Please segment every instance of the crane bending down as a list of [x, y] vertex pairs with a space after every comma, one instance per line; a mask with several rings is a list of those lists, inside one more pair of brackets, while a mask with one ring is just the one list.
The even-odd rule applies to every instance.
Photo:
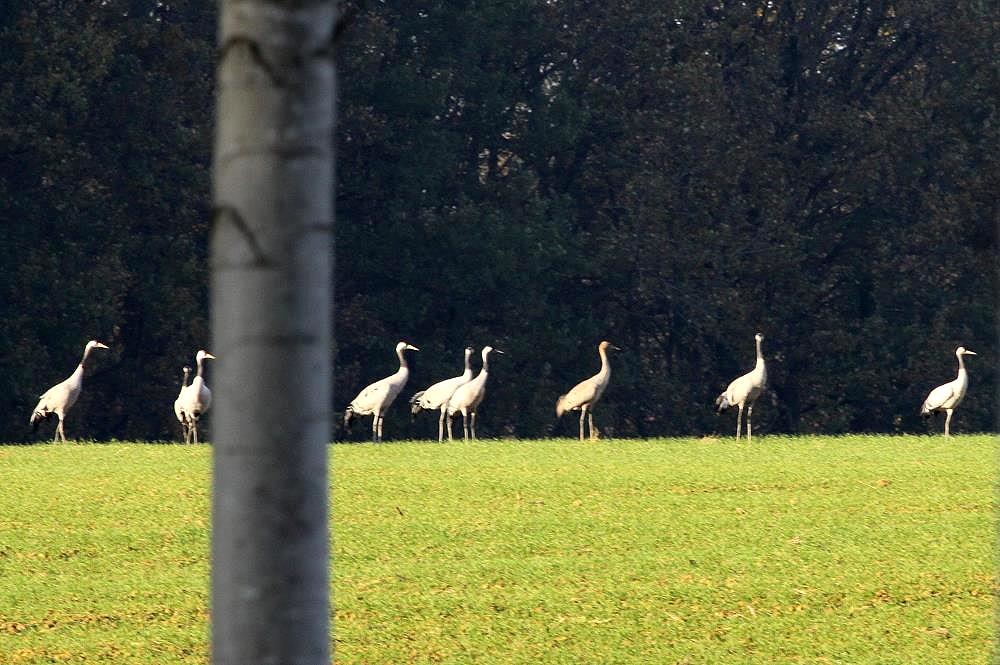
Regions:
[[400, 341], [395, 347], [399, 362], [399, 368], [396, 373], [373, 383], [364, 388], [345, 409], [344, 423], [345, 427], [349, 432], [352, 419], [357, 416], [373, 415], [372, 434], [374, 441], [382, 441], [384, 414], [404, 387], [408, 379], [409, 369], [404, 354], [405, 350], [419, 351], [419, 349], [404, 341]]
[[452, 418], [456, 413], [461, 412], [463, 416], [464, 440], [468, 440], [477, 438], [475, 427], [477, 419], [478, 407], [481, 403], [485, 395], [485, 387], [488, 376], [489, 366], [488, 356], [492, 352], [503, 354], [503, 352], [490, 346], [486, 346], [481, 350], [482, 362], [482, 368], [476, 377], [470, 381], [458, 387], [451, 396], [446, 406], [447, 416], [447, 428], [449, 441], [453, 440], [452, 429]]
[[181, 399], [188, 384], [191, 372], [190, 366], [184, 366], [182, 370], [183, 375], [181, 387], [177, 398], [174, 403], [174, 412], [177, 419], [181, 425], [185, 441], [187, 443], [188, 433], [188, 425], [186, 416], [181, 407]]
[[622, 350], [607, 341], [602, 341], [598, 346], [598, 351], [601, 362], [601, 367], [598, 373], [574, 386], [568, 393], [559, 397], [556, 404], [556, 414], [558, 419], [567, 411], [580, 409], [579, 430], [579, 440], [584, 441], [584, 419], [588, 419], [590, 431], [590, 440], [596, 440], [600, 433], [594, 426], [592, 410], [594, 406], [602, 396], [609, 382], [611, 373], [607, 353], [608, 349]]
[[47, 419], [52, 413], [58, 417], [58, 423], [53, 441], [66, 441], [64, 430], [64, 422], [66, 413], [76, 402], [82, 390], [85, 365], [92, 350], [96, 348], [105, 349], [110, 348], [99, 341], [91, 340], [86, 345], [80, 362], [73, 374], [65, 380], [53, 386], [41, 395], [29, 421], [34, 432], [38, 427], [41, 421]]
[[185, 430], [185, 443], [199, 443], [198, 426], [200, 418], [210, 409], [212, 401], [212, 393], [204, 380], [204, 360], [217, 358], [206, 350], [199, 350], [196, 355], [196, 374], [191, 383], [182, 389], [175, 403], [175, 413], [179, 408], [182, 424], [186, 423]]
[[724, 392], [717, 397], [716, 404], [719, 412], [735, 405], [739, 408], [737, 423], [736, 438], [740, 439], [742, 419], [744, 407], [747, 411], [747, 438], [750, 443], [752, 436], [752, 428], [751, 421], [753, 404], [762, 393], [766, 386], [767, 376], [764, 358], [762, 354], [762, 343], [763, 335], [758, 332], [755, 336], [756, 348], [756, 365], [752, 371], [732, 381]]
[[958, 361], [958, 374], [955, 380], [933, 389], [926, 398], [921, 409], [921, 416], [930, 417], [933, 412], [944, 410], [946, 414], [944, 433], [945, 437], [950, 436], [950, 421], [954, 410], [964, 398], [968, 384], [968, 377], [963, 360], [963, 356], [977, 354], [960, 346], [955, 351]]
[[416, 415], [422, 410], [440, 410], [439, 420], [438, 441], [442, 443], [448, 402], [457, 388], [471, 380], [473, 373], [470, 362], [471, 355], [474, 351], [472, 347], [466, 347], [464, 351], [464, 371], [462, 375], [437, 382], [425, 390], [415, 393], [410, 400], [412, 415]]

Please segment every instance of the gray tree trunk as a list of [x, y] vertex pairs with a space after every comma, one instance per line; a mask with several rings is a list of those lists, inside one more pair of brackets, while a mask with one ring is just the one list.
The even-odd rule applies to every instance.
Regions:
[[211, 242], [213, 351], [218, 358], [215, 379], [211, 610], [213, 663], [228, 665], [330, 663], [327, 447], [331, 430], [331, 379], [332, 227], [334, 68], [332, 49], [335, 12], [334, 1], [224, 0], [221, 4], [216, 130], [213, 171], [215, 205]]

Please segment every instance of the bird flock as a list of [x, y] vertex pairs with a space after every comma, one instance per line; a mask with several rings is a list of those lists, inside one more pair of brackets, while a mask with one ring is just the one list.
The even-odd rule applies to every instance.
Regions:
[[[477, 410], [485, 398], [491, 354], [504, 354], [501, 350], [486, 345], [481, 351], [481, 369], [475, 376], [471, 364], [474, 348], [464, 348], [464, 371], [460, 375], [437, 382], [413, 394], [409, 401], [412, 417], [423, 411], [438, 412], [438, 441], [442, 443], [446, 430], [449, 442], [453, 440], [453, 417], [462, 414], [464, 440], [476, 439]], [[372, 415], [372, 441], [382, 442], [385, 414], [408, 383], [409, 373], [406, 352], [420, 350], [406, 341], [401, 341], [394, 347], [400, 365], [396, 372], [363, 388], [344, 410], [344, 427], [349, 432], [353, 419]], [[579, 411], [579, 439], [583, 442], [588, 427], [590, 441], [599, 438], [599, 431], [594, 422], [593, 410], [610, 383], [611, 371], [608, 352], [622, 350], [606, 340], [596, 346], [601, 366], [596, 374], [578, 383], [556, 400], [555, 411], [557, 419], [569, 411]], [[216, 357], [202, 348], [195, 354], [196, 370], [192, 380], [190, 365], [182, 368], [182, 384], [172, 407], [185, 443], [199, 443], [199, 422], [212, 405], [212, 393], [204, 379], [205, 361]], [[58, 419], [53, 441], [66, 442], [64, 427], [67, 413], [77, 401], [82, 391], [85, 367], [93, 350], [110, 348], [96, 339], [86, 343], [79, 365], [69, 377], [42, 393], [29, 421], [34, 431], [53, 414]], [[741, 439], [744, 410], [746, 414], [746, 439], [752, 442], [752, 414], [754, 404], [767, 387], [767, 370], [762, 348], [763, 334], [754, 335], [756, 354], [755, 366], [751, 371], [733, 380], [714, 401], [719, 413], [731, 407], [737, 407], [736, 440]], [[944, 436], [950, 436], [950, 424], [953, 413], [968, 391], [968, 376], [963, 357], [978, 355], [960, 345], [955, 352], [958, 363], [958, 374], [955, 380], [934, 388], [923, 402], [920, 412], [924, 418], [941, 411], [945, 412]]]

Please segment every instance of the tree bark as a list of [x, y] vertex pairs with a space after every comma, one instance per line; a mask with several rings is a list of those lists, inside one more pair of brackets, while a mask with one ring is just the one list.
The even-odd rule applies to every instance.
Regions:
[[218, 358], [215, 382], [211, 617], [214, 664], [330, 663], [330, 624], [327, 448], [331, 430], [331, 349], [334, 75], [332, 44], [335, 16], [334, 1], [224, 0], [221, 4], [215, 144], [213, 164], [214, 206], [211, 243], [213, 351]]

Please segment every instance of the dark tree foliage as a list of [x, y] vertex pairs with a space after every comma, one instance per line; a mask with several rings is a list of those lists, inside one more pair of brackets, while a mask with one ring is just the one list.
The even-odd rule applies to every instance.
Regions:
[[[463, 346], [497, 346], [479, 428], [484, 435], [574, 434], [575, 422], [554, 422], [555, 398], [599, 368], [595, 345], [606, 338], [623, 347], [596, 419], [608, 435], [729, 434], [732, 418], [715, 416], [711, 402], [732, 378], [752, 368], [754, 331], [764, 332], [772, 388], [754, 414], [758, 432], [929, 431], [916, 412], [929, 389], [955, 377], [954, 347], [972, 347], [970, 391], [955, 417], [955, 431], [994, 430], [997, 416], [997, 86], [995, 13], [975, 3], [803, 1], [724, 3], [463, 1], [347, 2], [339, 49], [335, 410], [367, 383], [395, 371], [394, 344], [403, 338], [418, 346], [404, 398], [434, 381], [460, 373]], [[206, 342], [206, 268], [213, 20], [205, 3], [111, 2], [65, 10], [63, 3], [18, 1], [0, 19], [0, 215], [5, 264], [0, 280], [6, 334], [0, 339], [2, 437], [21, 441], [37, 394], [71, 372], [87, 338], [104, 338], [114, 349], [94, 364], [69, 436], [171, 438], [180, 367]], [[431, 436], [437, 429], [432, 417], [412, 422], [399, 403], [386, 423], [386, 437]]]

